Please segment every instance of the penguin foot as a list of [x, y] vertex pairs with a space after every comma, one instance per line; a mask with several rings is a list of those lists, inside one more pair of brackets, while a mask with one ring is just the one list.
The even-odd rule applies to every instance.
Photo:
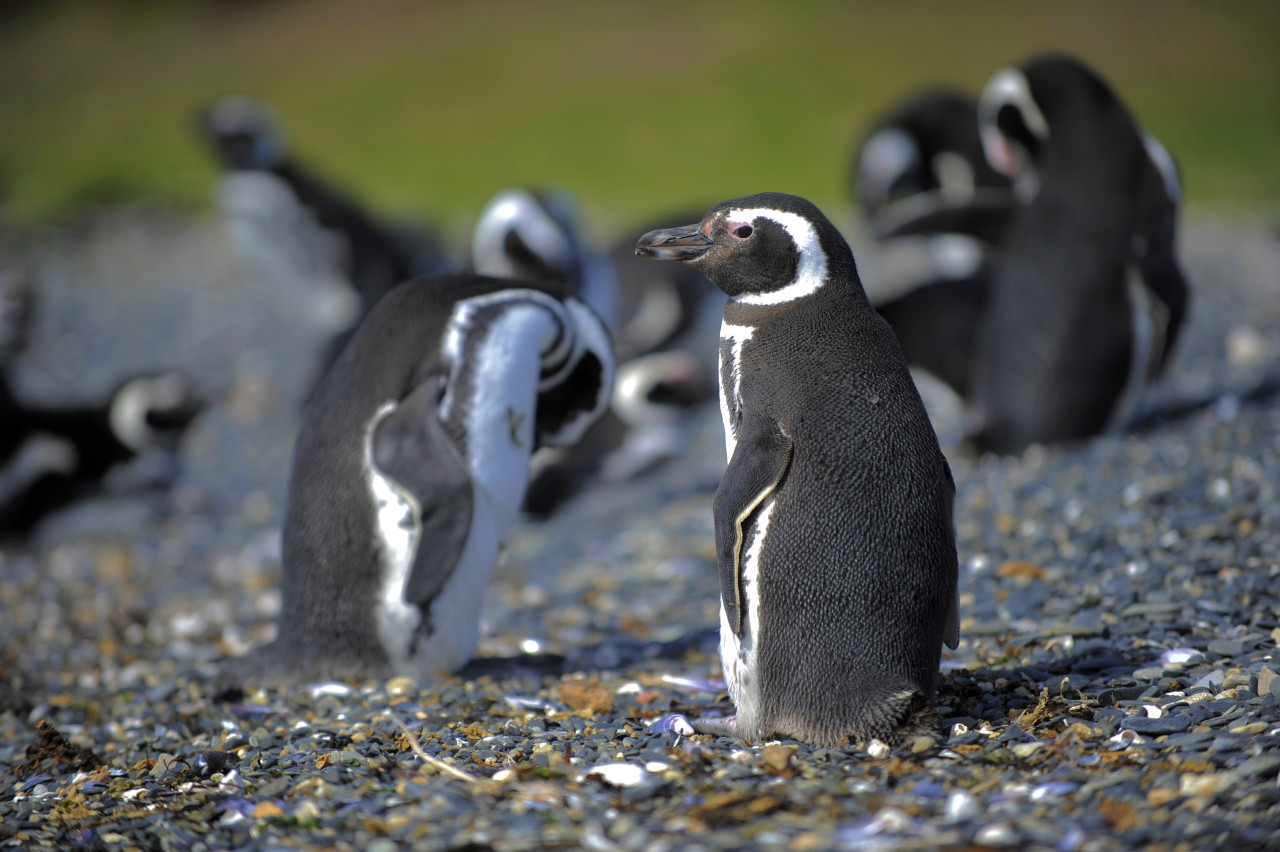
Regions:
[[690, 718], [682, 714], [672, 714], [656, 720], [649, 730], [656, 733], [673, 733], [680, 737], [697, 733], [715, 736], [735, 738], [739, 737], [737, 729], [736, 716], [720, 717], [698, 717]]

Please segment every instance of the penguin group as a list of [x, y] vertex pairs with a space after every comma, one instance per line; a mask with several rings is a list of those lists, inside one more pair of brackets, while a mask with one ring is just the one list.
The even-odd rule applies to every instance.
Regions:
[[[511, 187], [494, 195], [479, 215], [468, 252], [451, 252], [433, 227], [401, 224], [367, 209], [296, 157], [271, 106], [243, 98], [227, 98], [200, 111], [195, 128], [219, 167], [216, 197], [243, 252], [285, 259], [302, 274], [338, 284], [345, 302], [299, 422], [282, 514], [280, 612], [275, 640], [224, 664], [224, 684], [271, 684], [446, 674], [462, 669], [476, 652], [487, 585], [520, 514], [542, 518], [594, 484], [636, 478], [685, 451], [701, 410], [717, 398], [727, 464], [710, 504], [719, 590], [720, 657], [734, 714], [685, 720], [693, 731], [753, 740], [782, 736], [830, 746], [875, 739], [895, 745], [932, 731], [943, 649], [958, 647], [960, 618], [952, 471], [919, 388], [928, 376], [961, 400], [965, 445], [978, 452], [1018, 453], [1034, 443], [1080, 440], [1130, 422], [1144, 390], [1167, 367], [1190, 301], [1175, 249], [1181, 179], [1173, 160], [1097, 74], [1068, 56], [1043, 56], [997, 72], [979, 94], [940, 89], [916, 95], [870, 127], [854, 152], [852, 192], [877, 252], [916, 259], [892, 291], [865, 286], [848, 239], [817, 206], [798, 196], [768, 191], [678, 214], [603, 244], [573, 196], [563, 189]], [[173, 448], [200, 408], [199, 394], [176, 373], [129, 378], [106, 402], [54, 411], [19, 402], [7, 382], [0, 384], [0, 526], [25, 530], [39, 518], [33, 506], [62, 504], [147, 447]], [[0, 301], [0, 348], [19, 351], [29, 306], [18, 291]]]
[[894, 328], [910, 366], [941, 381], [965, 401], [967, 439], [976, 450], [1016, 455], [1032, 444], [1074, 441], [1127, 427], [1140, 410], [1144, 389], [1164, 371], [1189, 307], [1189, 289], [1175, 251], [1181, 188], [1177, 166], [1165, 147], [1142, 129], [1107, 83], [1077, 59], [1047, 54], [995, 73], [977, 99], [951, 91], [924, 92], [885, 118], [858, 148], [855, 194], [877, 237], [889, 246], [907, 241], [925, 248], [930, 272], [877, 307]]

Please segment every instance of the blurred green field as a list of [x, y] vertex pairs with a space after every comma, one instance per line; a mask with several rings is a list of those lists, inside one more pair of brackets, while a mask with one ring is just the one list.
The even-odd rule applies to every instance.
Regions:
[[207, 205], [214, 168], [190, 135], [192, 108], [227, 92], [263, 97], [281, 109], [299, 155], [355, 193], [395, 214], [455, 222], [473, 218], [490, 193], [504, 186], [559, 184], [574, 190], [603, 227], [767, 189], [803, 194], [823, 205], [845, 205], [850, 145], [871, 118], [915, 87], [942, 80], [976, 92], [997, 68], [1047, 48], [1068, 50], [1090, 62], [1114, 84], [1142, 120], [1182, 161], [1190, 204], [1225, 209], [1275, 207], [1280, 198], [1280, 2], [1192, 2], [972, 3], [908, 0], [890, 3], [766, 2], [462, 2], [300, 0], [197, 2], [68, 1], [18, 4], [0, 19], [0, 182], [10, 214], [21, 223], [48, 222], [87, 200], [156, 197]]

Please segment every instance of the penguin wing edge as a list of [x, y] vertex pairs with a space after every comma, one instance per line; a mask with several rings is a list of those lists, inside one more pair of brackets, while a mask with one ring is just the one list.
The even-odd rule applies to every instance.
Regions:
[[436, 415], [436, 407], [443, 384], [442, 380], [419, 386], [379, 423], [373, 434], [373, 457], [380, 470], [413, 498], [420, 525], [420, 535], [404, 590], [405, 600], [420, 606], [428, 604], [441, 592], [458, 562], [469, 536], [473, 509], [473, 493], [469, 472], [461, 454]]
[[744, 428], [715, 496], [713, 507], [715, 523], [718, 569], [723, 607], [736, 635], [742, 635], [742, 580], [741, 563], [747, 522], [751, 515], [779, 486], [789, 467], [795, 443], [773, 423], [765, 427], [752, 430]]

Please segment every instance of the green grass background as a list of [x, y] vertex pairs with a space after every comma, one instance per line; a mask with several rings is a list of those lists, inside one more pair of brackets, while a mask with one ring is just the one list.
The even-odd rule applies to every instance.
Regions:
[[514, 184], [567, 186], [605, 226], [769, 189], [805, 195], [825, 206], [845, 205], [850, 147], [868, 121], [916, 87], [942, 80], [976, 93], [994, 70], [1045, 49], [1070, 50], [1110, 79], [1142, 121], [1182, 162], [1190, 205], [1222, 209], [1275, 208], [1280, 197], [1280, 2], [948, 2], [941, 0], [882, 2], [586, 2], [426, 2], [422, 0], [247, 0], [215, 2], [140, 0], [49, 0], [8, 6], [0, 22], [0, 179], [10, 213], [20, 222], [48, 222], [88, 199], [154, 197], [207, 205], [214, 170], [190, 132], [193, 107], [228, 92], [262, 97], [280, 108], [299, 156], [387, 213], [454, 222], [472, 218], [493, 191]]

